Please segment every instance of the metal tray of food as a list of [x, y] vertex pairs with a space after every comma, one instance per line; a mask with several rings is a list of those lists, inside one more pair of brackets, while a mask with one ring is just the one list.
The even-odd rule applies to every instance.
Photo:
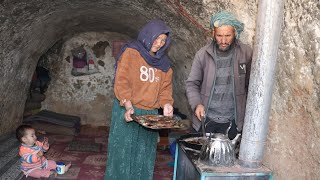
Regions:
[[184, 125], [181, 121], [173, 119], [172, 117], [169, 117], [161, 115], [144, 115], [138, 116], [132, 115], [133, 120], [140, 124], [141, 125], [147, 128], [154, 129], [175, 129], [186, 128], [185, 123]]

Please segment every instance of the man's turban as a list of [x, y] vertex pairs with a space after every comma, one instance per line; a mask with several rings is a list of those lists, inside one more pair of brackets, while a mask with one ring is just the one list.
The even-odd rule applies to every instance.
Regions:
[[239, 39], [240, 35], [244, 28], [244, 24], [238, 20], [230, 13], [225, 11], [222, 11], [212, 16], [210, 23], [210, 27], [211, 29], [215, 27], [219, 27], [223, 25], [229, 25], [233, 27], [234, 27], [236, 33], [236, 39]]

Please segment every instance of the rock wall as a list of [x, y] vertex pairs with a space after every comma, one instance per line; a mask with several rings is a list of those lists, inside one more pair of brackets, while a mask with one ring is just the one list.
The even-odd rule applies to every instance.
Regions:
[[275, 172], [275, 179], [318, 179], [320, 175], [320, 154], [319, 156], [320, 142], [319, 136], [320, 132], [320, 104], [319, 100], [320, 64], [320, 17], [319, 13], [320, 9], [320, 2], [315, 0], [307, 1], [289, 0], [285, 2], [284, 10], [284, 21], [277, 63], [277, 68], [276, 83], [274, 89], [272, 106], [270, 119], [269, 132], [265, 156], [265, 164]]
[[[241, 37], [242, 41], [252, 46], [253, 44], [258, 1], [254, 0], [218, 0], [189, 0], [142, 1], [138, 0], [127, 1], [123, 0], [113, 1], [69, 1], [61, 0], [53, 1], [45, 0], [40, 2], [33, 0], [9, 1], [0, 1], [0, 93], [0, 134], [11, 132], [21, 122], [24, 106], [33, 72], [40, 57], [58, 41], [82, 32], [116, 32], [134, 39], [139, 29], [148, 19], [157, 18], [163, 18], [173, 30], [174, 34], [172, 45], [169, 53], [174, 71], [174, 91], [175, 105], [184, 113], [191, 114], [185, 95], [185, 88], [184, 83], [189, 73], [195, 52], [205, 43], [204, 31], [208, 29], [211, 14], [223, 9], [233, 12], [239, 19], [245, 23], [245, 29]], [[320, 175], [319, 134], [320, 134], [319, 93], [320, 73], [319, 69], [320, 63], [319, 49], [320, 35], [320, 5], [318, 0], [286, 0], [284, 8], [284, 20], [282, 29], [273, 96], [269, 125], [269, 131], [263, 164], [273, 170], [275, 179], [319, 179]], [[108, 79], [110, 74], [106, 72], [106, 76], [91, 75], [87, 77], [69, 77], [64, 81], [72, 83], [63, 90], [71, 92], [78, 98], [78, 104], [85, 94], [76, 90], [87, 91], [93, 86], [97, 87], [85, 102], [90, 107], [87, 112], [92, 111], [92, 107], [99, 106], [99, 112], [103, 112], [104, 108], [110, 108], [99, 99], [108, 101], [109, 95], [104, 88], [108, 89], [108, 83], [103, 83], [102, 79]], [[63, 111], [68, 103], [77, 103], [70, 99], [70, 95], [60, 90], [56, 87], [50, 86], [48, 90], [48, 100], [42, 106]], [[55, 66], [58, 79], [56, 83], [63, 83], [62, 78], [58, 74], [70, 72], [69, 65], [65, 58], [70, 48], [66, 47], [61, 57], [59, 66]], [[91, 118], [102, 119], [108, 115], [104, 114], [96, 117], [86, 117], [83, 123], [101, 123], [95, 121]], [[53, 105], [60, 96], [69, 101], [61, 102], [61, 109]], [[87, 42], [89, 48], [98, 41], [92, 39]], [[109, 58], [102, 58], [100, 61], [107, 62]], [[72, 42], [80, 42], [74, 38]], [[101, 80], [95, 82], [94, 77]], [[108, 71], [107, 65], [103, 72]]]
[[[116, 32], [126, 35], [131, 38], [135, 38], [139, 30], [148, 20], [158, 18], [162, 19], [167, 22], [174, 32], [173, 51], [180, 53], [183, 52], [183, 56], [176, 55], [172, 60], [173, 64], [178, 68], [177, 64], [188, 64], [184, 56], [188, 57], [192, 57], [196, 49], [200, 48], [203, 42], [198, 40], [204, 39], [203, 33], [197, 28], [182, 17], [167, 4], [167, 1], [144, 1], [136, 0], [128, 1], [124, 0], [110, 1], [101, 1], [97, 0], [89, 1], [85, 0], [73, 1], [59, 0], [55, 1], [45, 0], [40, 2], [32, 0], [10, 1], [5, 0], [0, 2], [0, 65], [1, 69], [0, 74], [0, 134], [12, 132], [21, 122], [23, 117], [24, 105], [26, 101], [33, 73], [35, 70], [39, 58], [61, 39], [63, 41], [69, 37], [73, 37], [76, 34], [84, 32]], [[183, 84], [184, 79], [179, 79], [180, 84]], [[178, 97], [186, 101], [184, 97], [180, 96]], [[177, 90], [181, 87], [173, 86]], [[184, 105], [185, 113], [187, 107]], [[192, 46], [187, 44], [192, 42]], [[185, 33], [180, 34], [181, 30]], [[184, 94], [184, 90], [180, 90]], [[188, 50], [186, 53], [184, 49]]]
[[[62, 46], [61, 52], [58, 52], [58, 58], [56, 54], [46, 53], [50, 64], [49, 69], [52, 81], [51, 81], [47, 91], [45, 94], [46, 98], [42, 103], [42, 109], [46, 109], [51, 111], [79, 116], [81, 119], [81, 124], [89, 124], [95, 126], [109, 126], [111, 115], [111, 109], [114, 97], [113, 90], [114, 65], [115, 61], [112, 51], [113, 45], [113, 41], [120, 40], [129, 40], [130, 38], [123, 34], [107, 32], [102, 33], [94, 32], [88, 32], [79, 34], [66, 41]], [[87, 57], [93, 57], [90, 59], [94, 60], [94, 68], [91, 74], [85, 71], [84, 75], [72, 75], [73, 63], [73, 59], [72, 50], [80, 47], [83, 47], [87, 53]], [[85, 65], [85, 69], [89, 68]]]

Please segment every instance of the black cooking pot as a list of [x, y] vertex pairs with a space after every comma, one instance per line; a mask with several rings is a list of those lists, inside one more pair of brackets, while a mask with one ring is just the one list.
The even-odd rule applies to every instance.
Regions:
[[190, 133], [192, 134], [188, 134], [180, 136], [179, 140], [178, 138], [177, 140], [185, 146], [192, 149], [197, 150], [201, 150], [203, 137], [201, 133]]

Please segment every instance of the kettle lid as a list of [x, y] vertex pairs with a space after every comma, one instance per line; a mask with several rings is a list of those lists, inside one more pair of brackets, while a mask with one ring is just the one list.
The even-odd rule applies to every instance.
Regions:
[[223, 140], [228, 139], [228, 136], [224, 134], [220, 133], [213, 133], [211, 136], [211, 138], [215, 139], [219, 139]]

